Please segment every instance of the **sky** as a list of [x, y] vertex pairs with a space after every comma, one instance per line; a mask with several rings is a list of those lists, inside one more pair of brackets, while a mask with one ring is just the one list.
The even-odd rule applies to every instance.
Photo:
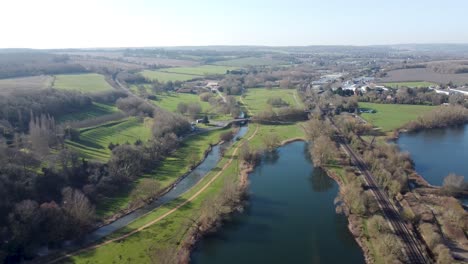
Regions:
[[232, 0], [228, 1], [220, 0], [0, 0], [0, 48], [77, 48], [122, 47], [189, 46], [214, 45], [256, 45], [279, 46], [328, 45], [364, 45], [418, 43], [468, 43], [468, 20], [466, 16], [468, 8], [468, 1], [464, 0], [315, 0]]

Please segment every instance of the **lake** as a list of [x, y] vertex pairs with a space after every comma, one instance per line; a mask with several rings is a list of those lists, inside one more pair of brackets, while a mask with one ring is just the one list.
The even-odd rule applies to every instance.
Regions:
[[314, 168], [309, 158], [307, 144], [303, 142], [294, 142], [281, 147], [275, 152], [264, 156], [261, 162], [250, 175], [249, 200], [244, 212], [235, 214], [219, 231], [201, 240], [192, 254], [192, 263], [201, 264], [221, 263], [225, 264], [234, 263], [345, 263], [364, 263], [363, 254], [347, 227], [348, 223], [346, 217], [335, 213], [334, 200], [338, 192], [338, 185], [320, 169]]
[[397, 142], [400, 147], [403, 151], [408, 151], [415, 163], [415, 169], [421, 175], [432, 185], [442, 185], [444, 177], [451, 173], [468, 177], [468, 125], [463, 126], [439, 129], [433, 129], [425, 130], [415, 133], [402, 133]]

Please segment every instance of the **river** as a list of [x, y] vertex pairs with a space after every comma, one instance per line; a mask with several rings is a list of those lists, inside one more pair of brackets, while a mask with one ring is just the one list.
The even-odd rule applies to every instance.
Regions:
[[[67, 241], [62, 249], [76, 249], [91, 244], [120, 229], [126, 226], [130, 223], [138, 218], [171, 201], [179, 197], [191, 188], [212, 170], [218, 163], [221, 157], [220, 152], [220, 148], [231, 144], [246, 134], [248, 130], [248, 126], [241, 126], [231, 142], [227, 142], [222, 145], [213, 146], [211, 151], [206, 156], [204, 160], [200, 164], [174, 185], [174, 187], [166, 193], [151, 203], [126, 215], [107, 225], [102, 226], [84, 237], [84, 239], [77, 241]], [[44, 256], [54, 252], [45, 247], [43, 247], [39, 250], [38, 255]]]
[[403, 151], [408, 151], [415, 163], [415, 169], [421, 175], [432, 185], [442, 185], [444, 177], [451, 173], [468, 177], [468, 125], [463, 126], [439, 129], [431, 129], [425, 130], [415, 133], [402, 133], [397, 142], [400, 147]]
[[334, 200], [338, 192], [338, 185], [320, 169], [314, 168], [308, 155], [307, 144], [303, 142], [294, 142], [281, 147], [273, 154], [265, 155], [261, 162], [249, 176], [250, 182], [249, 190], [250, 196], [245, 211], [234, 215], [231, 221], [227, 222], [219, 231], [201, 240], [192, 254], [192, 263], [201, 264], [221, 263], [226, 264], [237, 263], [364, 263], [363, 253], [348, 230], [346, 217], [335, 213]]

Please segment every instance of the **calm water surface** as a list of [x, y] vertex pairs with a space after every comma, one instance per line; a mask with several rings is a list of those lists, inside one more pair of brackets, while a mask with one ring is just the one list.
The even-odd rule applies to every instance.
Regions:
[[444, 177], [450, 173], [454, 173], [465, 176], [465, 181], [468, 177], [468, 125], [462, 127], [439, 129], [435, 129], [427, 130], [415, 133], [403, 133], [399, 139], [398, 144], [402, 150], [409, 152], [415, 163], [416, 171], [424, 177], [430, 184], [437, 185], [442, 185]]
[[363, 255], [347, 228], [347, 219], [343, 216], [335, 213], [334, 200], [338, 191], [338, 185], [322, 171], [318, 169], [314, 169], [307, 154], [307, 144], [303, 142], [295, 142], [279, 148], [276, 153], [265, 156], [262, 162], [250, 175], [250, 193], [249, 204], [244, 212], [235, 215], [232, 220], [221, 228], [217, 233], [206, 238], [201, 241], [192, 255], [192, 263], [201, 264], [221, 263], [226, 264], [237, 263], [364, 263]]

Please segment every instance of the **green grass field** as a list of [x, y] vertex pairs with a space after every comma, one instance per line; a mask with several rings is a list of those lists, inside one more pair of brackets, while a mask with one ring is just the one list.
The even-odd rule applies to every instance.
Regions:
[[[131, 223], [126, 227], [109, 236], [109, 238], [114, 238], [132, 231], [148, 223], [166, 213], [181, 204], [197, 192], [209, 181], [210, 181], [227, 162], [231, 157], [235, 160], [230, 164], [208, 188], [197, 197], [160, 221], [137, 233], [136, 233], [125, 239], [117, 242], [113, 242], [93, 250], [87, 251], [71, 258], [74, 263], [110, 263], [124, 261], [135, 263], [151, 263], [147, 251], [156, 248], [172, 248], [176, 249], [180, 247], [180, 243], [187, 235], [186, 231], [190, 219], [196, 218], [199, 215], [202, 202], [208, 198], [218, 193], [222, 190], [223, 184], [226, 180], [238, 180], [237, 171], [238, 164], [236, 155], [232, 156], [233, 148], [230, 148], [226, 155], [220, 161], [215, 169], [211, 172], [200, 182], [190, 190], [179, 198], [155, 210]], [[261, 135], [269, 131], [272, 127], [260, 125], [259, 132], [250, 144], [255, 145], [256, 140], [261, 139]], [[254, 132], [256, 125], [252, 125], [242, 141], [234, 144], [236, 145], [240, 144]], [[296, 124], [294, 130], [302, 131]], [[284, 131], [292, 130], [293, 125]]]
[[427, 87], [437, 85], [437, 84], [429, 82], [425, 82], [426, 81], [422, 82], [391, 82], [381, 84], [387, 87], [396, 88], [406, 87], [415, 88]]
[[176, 112], [178, 104], [182, 102], [186, 103], [199, 102], [202, 108], [202, 113], [200, 114], [200, 118], [205, 115], [205, 114], [209, 116], [210, 120], [228, 120], [232, 118], [228, 115], [220, 114], [216, 113], [215, 109], [207, 102], [201, 101], [199, 95], [194, 94], [178, 93], [171, 93], [167, 94], [160, 94], [156, 95], [158, 99], [157, 101], [153, 101], [156, 105], [162, 108], [172, 112]]
[[199, 75], [194, 75], [178, 73], [173, 73], [160, 71], [146, 70], [141, 72], [142, 75], [147, 78], [153, 80], [157, 80], [161, 82], [176, 81], [187, 81], [193, 79], [202, 77]]
[[264, 145], [263, 140], [267, 134], [275, 134], [279, 137], [280, 141], [282, 141], [293, 138], [305, 138], [305, 134], [303, 129], [301, 126], [302, 123], [294, 123], [296, 124], [278, 125], [260, 125], [256, 136], [249, 143], [252, 148], [260, 148]]
[[60, 89], [73, 90], [79, 91], [85, 93], [90, 93], [103, 92], [108, 91], [113, 89], [111, 85], [106, 81], [104, 76], [99, 74], [92, 73], [88, 74], [79, 74], [61, 75], [57, 75], [52, 88]]
[[[181, 176], [190, 170], [191, 162], [189, 158], [192, 155], [196, 155], [198, 160], [202, 160], [204, 156], [205, 151], [209, 148], [210, 144], [214, 144], [219, 142], [220, 134], [226, 131], [225, 129], [221, 130], [216, 130], [190, 137], [182, 142], [180, 147], [174, 153], [174, 154], [164, 159], [161, 165], [155, 169], [152, 173], [147, 174], [140, 178], [135, 182], [136, 186], [146, 180], [156, 181], [162, 189], [171, 184]], [[97, 207], [97, 213], [99, 217], [104, 217], [109, 216], [118, 211], [125, 208], [128, 204], [130, 198], [128, 193], [122, 193], [121, 195], [110, 198], [105, 198], [100, 201]]]
[[247, 57], [245, 58], [241, 58], [222, 61], [219, 61], [215, 63], [215, 65], [219, 65], [235, 67], [254, 66], [273, 66], [277, 65], [288, 64], [284, 61], [283, 61], [267, 58]]
[[226, 70], [231, 70], [238, 69], [238, 67], [221, 66], [217, 65], [202, 65], [204, 66], [186, 67], [178, 67], [162, 69], [159, 71], [165, 72], [176, 73], [194, 75], [203, 75], [222, 74], [226, 74]]
[[303, 107], [303, 104], [300, 100], [297, 94], [297, 91], [293, 89], [284, 89], [274, 88], [270, 90], [263, 88], [251, 88], [247, 90], [244, 98], [238, 98], [239, 101], [247, 106], [249, 113], [253, 115], [258, 112], [266, 109], [270, 106], [267, 102], [269, 98], [274, 97], [279, 97], [288, 102], [291, 107]]
[[433, 106], [415, 105], [387, 104], [363, 103], [359, 103], [359, 108], [373, 109], [377, 111], [376, 113], [362, 113], [361, 116], [366, 120], [374, 125], [374, 126], [379, 127], [385, 132], [392, 131], [401, 127], [405, 124], [423, 114], [435, 108]]
[[75, 142], [69, 140], [65, 143], [71, 148], [78, 151], [84, 158], [102, 161], [106, 161], [109, 159], [111, 152], [108, 148], [109, 143], [119, 144], [123, 144], [127, 142], [132, 143], [139, 139], [146, 142], [151, 136], [151, 125], [152, 123], [149, 119], [144, 122], [139, 121], [137, 118], [130, 118], [124, 120], [111, 122], [91, 128], [85, 128], [80, 130], [80, 140]]
[[93, 101], [93, 105], [91, 107], [75, 112], [67, 114], [62, 115], [56, 120], [60, 123], [66, 122], [69, 121], [78, 121], [97, 117], [114, 113], [119, 112], [118, 108], [112, 105], [105, 104], [94, 102]]

